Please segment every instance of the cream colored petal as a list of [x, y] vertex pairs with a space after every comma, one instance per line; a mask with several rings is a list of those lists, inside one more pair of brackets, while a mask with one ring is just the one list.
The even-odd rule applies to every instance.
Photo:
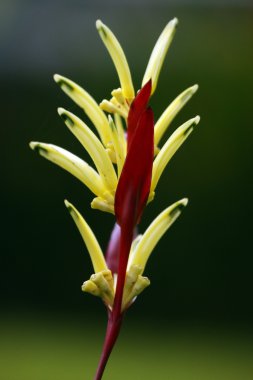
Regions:
[[116, 156], [116, 160], [118, 171], [118, 177], [119, 179], [125, 160], [125, 155], [124, 146], [122, 146], [119, 132], [118, 131], [117, 127], [110, 115], [109, 114], [108, 118], [111, 129], [112, 142], [113, 142], [114, 149]]
[[109, 100], [104, 99], [99, 105], [102, 110], [109, 113], [119, 113], [120, 115], [126, 119], [128, 115], [128, 114], [125, 108], [118, 104], [115, 104], [111, 101], [107, 101]]
[[126, 156], [126, 134], [123, 126], [122, 119], [119, 114], [114, 114], [114, 121], [117, 128], [118, 132], [122, 147], [123, 147], [124, 151], [124, 156]]
[[150, 255], [160, 239], [180, 214], [183, 208], [188, 204], [188, 200], [185, 198], [177, 202], [167, 208], [161, 213], [157, 217], [148, 228], [143, 235], [136, 248], [129, 264], [128, 263], [129, 267], [136, 265], [143, 269], [140, 274], [142, 274], [146, 265], [148, 259]]
[[110, 132], [108, 123], [106, 115], [104, 113], [94, 99], [82, 88], [74, 82], [69, 79], [59, 75], [55, 73], [54, 80], [69, 97], [83, 109], [94, 125], [98, 132], [102, 141], [106, 145], [110, 140]]
[[111, 306], [113, 305], [114, 297], [114, 291], [113, 287], [111, 287], [107, 280], [104, 276], [103, 271], [101, 272], [99, 272], [91, 276], [90, 280], [95, 283], [95, 284], [98, 288], [100, 291], [100, 296], [106, 304]]
[[113, 202], [106, 201], [103, 197], [97, 197], [93, 199], [91, 203], [91, 208], [100, 210], [101, 211], [108, 212], [112, 214], [114, 214], [114, 199]]
[[122, 89], [121, 88], [117, 88], [119, 89], [116, 89], [111, 92], [112, 96], [116, 99], [118, 103], [124, 106], [125, 106], [125, 99], [122, 93]]
[[132, 101], [135, 95], [130, 71], [125, 55], [121, 46], [119, 42], [115, 36], [109, 28], [99, 20], [97, 19], [96, 26], [101, 38], [105, 45], [112, 59], [119, 77], [120, 82], [123, 94], [126, 99], [130, 102]]
[[123, 311], [127, 308], [134, 302], [136, 298], [143, 290], [150, 285], [150, 280], [146, 277], [139, 275], [136, 281], [127, 295], [127, 292], [123, 297], [121, 310]]
[[88, 280], [83, 283], [81, 288], [83, 292], [86, 292], [91, 294], [95, 296], [101, 297], [101, 292], [97, 285], [92, 281], [90, 280]]
[[65, 204], [69, 211], [81, 235], [89, 253], [94, 269], [95, 273], [103, 271], [108, 269], [102, 251], [98, 242], [96, 238], [91, 229], [84, 219], [74, 206], [65, 199]]
[[105, 149], [100, 141], [96, 136], [83, 121], [73, 114], [62, 108], [59, 108], [58, 111], [59, 115], [63, 118], [66, 124], [69, 129], [77, 138], [90, 155], [107, 189], [115, 192], [117, 185], [117, 177], [112, 163]]
[[178, 22], [177, 18], [172, 19], [166, 26], [158, 39], [152, 52], [146, 69], [142, 83], [142, 87], [152, 78], [152, 94], [155, 91], [157, 84], [161, 68], [165, 58], [166, 54], [174, 36]]
[[178, 113], [198, 89], [198, 85], [195, 85], [183, 91], [180, 95], [179, 94], [176, 98], [166, 109], [158, 120], [155, 125], [154, 135], [155, 145], [157, 146], [159, 143], [162, 137], [173, 120]]
[[30, 146], [33, 150], [37, 151], [40, 155], [64, 169], [73, 175], [77, 178], [89, 188], [94, 194], [98, 196], [107, 191], [98, 173], [85, 162], [78, 157], [64, 149], [59, 147], [52, 144], [48, 144], [37, 142], [31, 142]]
[[155, 189], [160, 178], [160, 177], [169, 161], [182, 144], [192, 132], [195, 126], [199, 123], [200, 117], [196, 116], [195, 118], [191, 119], [179, 127], [171, 136], [164, 145], [156, 157], [153, 164], [151, 188], [150, 192], [152, 193]]

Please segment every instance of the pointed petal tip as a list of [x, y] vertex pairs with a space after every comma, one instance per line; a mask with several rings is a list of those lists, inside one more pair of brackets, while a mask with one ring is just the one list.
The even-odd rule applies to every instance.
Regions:
[[65, 206], [68, 208], [72, 205], [70, 203], [66, 198], [64, 201]]
[[179, 201], [182, 206], [186, 207], [189, 201], [189, 199], [187, 198], [183, 198], [183, 199]]
[[96, 24], [95, 22], [96, 26], [97, 30], [98, 30], [102, 27], [104, 26], [104, 25], [100, 19], [96, 20]]
[[200, 120], [200, 116], [198, 114], [193, 120], [195, 125], [197, 125], [198, 124]]
[[38, 143], [37, 142], [33, 142], [33, 141], [29, 143], [29, 147], [33, 150], [35, 150], [35, 149], [38, 145]]
[[29, 143], [30, 148], [35, 151], [42, 156], [44, 156], [45, 157], [48, 153], [47, 146], [48, 144], [37, 142], [36, 142], [33, 141]]
[[177, 17], [175, 17], [170, 21], [169, 21], [168, 25], [173, 26], [178, 26], [176, 25], [180, 22], [179, 21]]
[[179, 201], [175, 203], [170, 207], [168, 209], [168, 216], [171, 218], [177, 218], [181, 213], [183, 209], [187, 206], [188, 202], [188, 198], [184, 198]]
[[65, 108], [60, 107], [57, 108], [57, 114], [58, 112], [59, 116], [63, 116], [61, 115], [67, 111], [64, 109]]
[[73, 218], [73, 213], [78, 219], [78, 215], [76, 211], [74, 206], [66, 199], [65, 198], [64, 203], [67, 209]]
[[63, 77], [58, 74], [54, 74], [53, 77], [54, 80], [57, 84]]
[[192, 86], [191, 89], [192, 94], [196, 93], [199, 88], [199, 86], [200, 85], [196, 84]]
[[74, 91], [74, 85], [77, 86], [76, 84], [67, 78], [58, 74], [55, 74], [53, 77], [54, 81], [59, 85], [62, 90], [68, 94], [73, 91]]

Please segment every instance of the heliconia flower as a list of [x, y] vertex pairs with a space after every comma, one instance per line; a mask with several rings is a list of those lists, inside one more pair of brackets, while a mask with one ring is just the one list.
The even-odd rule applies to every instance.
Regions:
[[[57, 74], [53, 77], [64, 92], [77, 104], [82, 108], [96, 129], [98, 136], [79, 118], [72, 113], [62, 108], [57, 109], [69, 129], [77, 138], [91, 157], [95, 167], [93, 168], [80, 158], [58, 146], [39, 142], [33, 142], [29, 145], [41, 155], [69, 172], [82, 182], [94, 193], [95, 197], [91, 203], [91, 207], [114, 214], [115, 195], [119, 179], [126, 157], [127, 149], [130, 145], [132, 130], [135, 120], [131, 120], [135, 113], [130, 111], [135, 94], [130, 71], [123, 49], [111, 30], [100, 21], [96, 23], [100, 35], [112, 58], [119, 76], [121, 88], [112, 91], [113, 97], [110, 102], [104, 100], [99, 106], [93, 98], [82, 88], [71, 80]], [[173, 139], [169, 139], [160, 150], [158, 146], [165, 132], [177, 114], [197, 90], [198, 86], [194, 85], [181, 93], [165, 110], [154, 126], [154, 148], [156, 155], [154, 162], [155, 170], [153, 169], [152, 183], [149, 198], [149, 203], [154, 197], [155, 189], [162, 174], [167, 164], [177, 150], [193, 130], [194, 125], [198, 123], [199, 117], [189, 120], [189, 124], [183, 124], [173, 135]], [[143, 80], [143, 86], [151, 80], [151, 94], [155, 90], [162, 64], [175, 32], [178, 20], [173, 18], [167, 25], [158, 40], [151, 55]], [[113, 117], [106, 117], [104, 111], [112, 113]], [[192, 127], [185, 132], [190, 123]], [[128, 129], [126, 135], [124, 124]], [[116, 170], [112, 164], [116, 164]]]
[[[189, 201], [185, 198], [176, 202], [160, 213], [141, 236], [137, 233], [137, 226], [141, 220], [146, 204], [153, 200], [159, 180], [168, 163], [199, 122], [199, 116], [190, 119], [177, 128], [162, 146], [158, 146], [167, 129], [177, 114], [197, 90], [197, 85], [190, 87], [181, 93], [165, 110], [156, 123], [149, 102], [151, 96], [155, 91], [163, 62], [174, 35], [178, 21], [174, 18], [166, 26], [154, 47], [144, 75], [140, 90], [135, 93], [130, 70], [122, 47], [110, 29], [99, 20], [95, 24], [115, 66], [121, 87], [112, 91], [110, 100], [104, 100], [99, 104], [82, 88], [71, 80], [57, 74], [53, 78], [70, 98], [83, 109], [95, 128], [95, 133], [79, 117], [61, 107], [57, 111], [67, 126], [91, 157], [94, 167], [89, 166], [85, 161], [64, 149], [54, 145], [38, 142], [31, 142], [30, 147], [41, 155], [71, 173], [89, 188], [95, 195], [90, 207], [114, 214], [116, 221], [105, 255], [90, 227], [76, 208], [65, 199], [65, 203], [82, 237], [90, 256], [94, 271], [90, 278], [83, 283], [81, 290], [101, 298], [108, 310], [108, 322], [103, 350], [94, 380], [101, 380], [108, 359], [119, 333], [124, 313], [134, 302], [139, 294], [150, 285], [150, 280], [143, 275], [149, 258], [157, 243], [180, 214]], [[107, 117], [105, 112], [112, 114]]]

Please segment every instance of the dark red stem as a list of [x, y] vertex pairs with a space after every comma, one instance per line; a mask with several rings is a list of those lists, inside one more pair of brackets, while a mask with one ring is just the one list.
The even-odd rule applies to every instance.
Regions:
[[120, 251], [118, 277], [117, 285], [116, 289], [115, 300], [112, 311], [109, 314], [105, 340], [101, 356], [96, 375], [94, 380], [99, 380], [102, 378], [104, 371], [106, 365], [115, 343], [119, 334], [121, 325], [122, 324], [123, 314], [121, 310], [124, 286], [127, 264], [133, 236], [134, 230], [133, 223], [131, 226], [122, 226], [121, 228]]
[[101, 356], [96, 374], [94, 380], [101, 380], [108, 360], [115, 343], [119, 334], [122, 321], [123, 317], [122, 313], [115, 321], [112, 314], [110, 311], [108, 320], [106, 333], [105, 340]]

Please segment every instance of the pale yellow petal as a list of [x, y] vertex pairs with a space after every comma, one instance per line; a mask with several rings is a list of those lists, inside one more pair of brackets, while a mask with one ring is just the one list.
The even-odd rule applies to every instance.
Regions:
[[185, 198], [177, 202], [167, 208], [161, 213], [157, 217], [148, 228], [143, 235], [136, 248], [129, 264], [128, 263], [129, 267], [136, 265], [142, 268], [142, 272], [139, 274], [142, 274], [147, 262], [150, 255], [160, 239], [180, 214], [183, 208], [188, 204], [188, 200]]
[[105, 200], [104, 197], [97, 197], [93, 199], [91, 203], [91, 208], [100, 210], [101, 211], [108, 212], [112, 214], [114, 214], [114, 200], [113, 198], [113, 202]]
[[152, 78], [152, 94], [155, 91], [157, 84], [161, 68], [165, 58], [166, 54], [171, 43], [176, 29], [176, 25], [178, 24], [178, 20], [175, 18], [169, 22], [166, 26], [158, 39], [152, 52], [146, 69], [142, 83], [142, 87]]
[[155, 126], [154, 134], [155, 146], [157, 146], [167, 129], [170, 125], [173, 120], [178, 113], [198, 89], [198, 85], [194, 85], [184, 91], [174, 99], [174, 100], [166, 109], [156, 123]]
[[110, 140], [110, 132], [107, 117], [93, 98], [81, 87], [71, 80], [62, 76], [55, 74], [54, 76], [54, 80], [69, 97], [83, 109], [94, 125], [98, 132], [102, 141], [106, 145]]
[[88, 280], [83, 283], [81, 288], [83, 292], [86, 292], [91, 294], [95, 296], [101, 296], [101, 292], [97, 285], [92, 281], [90, 280]]
[[152, 175], [151, 189], [150, 192], [152, 193], [155, 189], [160, 178], [160, 177], [164, 170], [166, 166], [175, 153], [191, 133], [196, 125], [199, 123], [200, 117], [196, 116], [195, 118], [191, 119], [179, 127], [171, 136], [164, 145], [156, 157], [154, 161]]
[[99, 196], [107, 191], [104, 185], [102, 180], [97, 172], [84, 161], [75, 155], [62, 148], [59, 147], [52, 144], [48, 144], [37, 142], [31, 142], [30, 146], [33, 150], [37, 151], [40, 155], [64, 169], [73, 175], [77, 178], [89, 188], [95, 195]]
[[103, 271], [108, 269], [102, 251], [98, 242], [96, 238], [91, 229], [84, 219], [74, 206], [65, 199], [65, 204], [69, 211], [81, 235], [89, 253], [94, 269], [95, 273]]
[[125, 155], [124, 146], [122, 146], [120, 137], [120, 133], [119, 133], [116, 125], [110, 115], [109, 114], [108, 121], [109, 119], [109, 124], [111, 128], [111, 133], [114, 149], [116, 156], [116, 160], [118, 171], [118, 179], [120, 176], [121, 172], [124, 165], [125, 159]]
[[126, 156], [126, 134], [123, 126], [122, 119], [119, 114], [114, 114], [114, 121], [117, 128], [118, 132], [122, 147], [123, 147], [124, 151], [124, 156]]
[[117, 177], [112, 163], [105, 149], [100, 141], [96, 136], [83, 121], [76, 116], [70, 112], [60, 107], [58, 110], [59, 115], [63, 118], [66, 124], [69, 129], [77, 138], [90, 155], [105, 185], [107, 189], [115, 191], [117, 186]]
[[96, 21], [96, 26], [101, 38], [105, 45], [112, 59], [119, 77], [120, 82], [123, 94], [126, 99], [130, 102], [132, 101], [135, 95], [130, 71], [127, 60], [125, 56], [124, 52], [119, 42], [115, 36], [109, 28], [99, 20]]

